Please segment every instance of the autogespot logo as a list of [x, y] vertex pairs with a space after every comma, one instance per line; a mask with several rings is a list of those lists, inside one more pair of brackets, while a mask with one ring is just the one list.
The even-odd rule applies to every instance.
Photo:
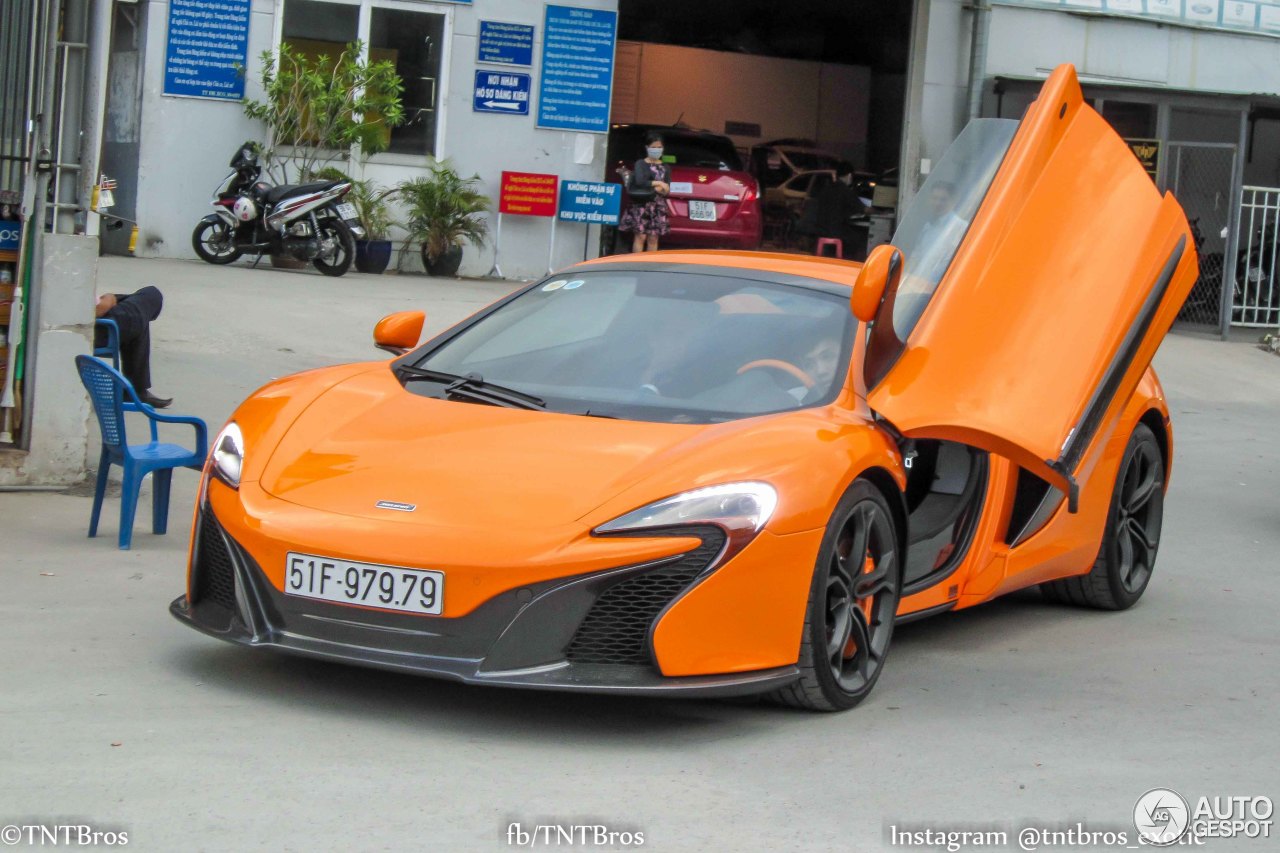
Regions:
[[1138, 800], [1134, 809], [1134, 820], [1135, 828], [1146, 842], [1158, 846], [1163, 846], [1175, 843], [1184, 835], [1190, 822], [1190, 810], [1185, 798], [1170, 789], [1156, 788], [1144, 793]]

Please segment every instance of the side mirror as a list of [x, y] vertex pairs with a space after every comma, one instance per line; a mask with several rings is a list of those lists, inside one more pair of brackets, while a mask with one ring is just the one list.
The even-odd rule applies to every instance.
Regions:
[[874, 248], [868, 256], [854, 284], [851, 297], [851, 311], [861, 322], [870, 322], [875, 318], [884, 295], [891, 288], [896, 287], [903, 267], [903, 257], [901, 252], [890, 244], [883, 244]]
[[425, 320], [425, 313], [421, 311], [404, 311], [385, 316], [376, 324], [373, 335], [375, 346], [397, 356], [402, 355], [415, 347], [419, 340]]

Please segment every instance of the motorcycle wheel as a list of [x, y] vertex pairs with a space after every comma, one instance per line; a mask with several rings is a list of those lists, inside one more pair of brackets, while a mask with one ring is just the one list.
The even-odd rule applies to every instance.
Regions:
[[341, 220], [331, 219], [320, 223], [320, 240], [333, 239], [336, 246], [328, 257], [316, 257], [312, 264], [325, 275], [336, 277], [344, 275], [350, 267], [355, 255], [355, 240], [350, 228]]
[[234, 245], [234, 234], [226, 223], [221, 221], [212, 222], [200, 221], [194, 230], [192, 236], [192, 245], [195, 252], [201, 259], [211, 264], [220, 265], [230, 264], [240, 258], [243, 252]]

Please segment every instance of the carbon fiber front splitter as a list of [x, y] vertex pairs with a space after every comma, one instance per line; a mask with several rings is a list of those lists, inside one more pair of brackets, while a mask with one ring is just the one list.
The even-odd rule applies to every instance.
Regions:
[[198, 620], [184, 594], [172, 603], [169, 611], [182, 622], [213, 637], [249, 647], [267, 648], [321, 659], [456, 680], [469, 684], [568, 691], [707, 697], [749, 695], [787, 686], [799, 676], [795, 666], [740, 673], [677, 677], [662, 677], [650, 667], [612, 664], [586, 664], [563, 661], [533, 668], [493, 671], [483, 669], [485, 658], [457, 658], [379, 649], [269, 628], [255, 633], [236, 619], [225, 631]]

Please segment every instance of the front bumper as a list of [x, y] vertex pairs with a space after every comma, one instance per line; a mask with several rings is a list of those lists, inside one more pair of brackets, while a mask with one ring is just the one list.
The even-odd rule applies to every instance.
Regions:
[[670, 558], [572, 577], [555, 579], [500, 593], [465, 615], [448, 618], [365, 610], [285, 595], [271, 585], [252, 556], [222, 526], [207, 503], [198, 516], [193, 543], [191, 593], [175, 600], [169, 609], [177, 619], [213, 637], [246, 646], [272, 648], [301, 655], [486, 685], [576, 691], [699, 696], [731, 696], [765, 692], [789, 684], [799, 676], [795, 665], [739, 673], [666, 677], [653, 664], [652, 629], [663, 612], [704, 577], [702, 571], [720, 550], [723, 535], [714, 529], [702, 530], [703, 546]]

